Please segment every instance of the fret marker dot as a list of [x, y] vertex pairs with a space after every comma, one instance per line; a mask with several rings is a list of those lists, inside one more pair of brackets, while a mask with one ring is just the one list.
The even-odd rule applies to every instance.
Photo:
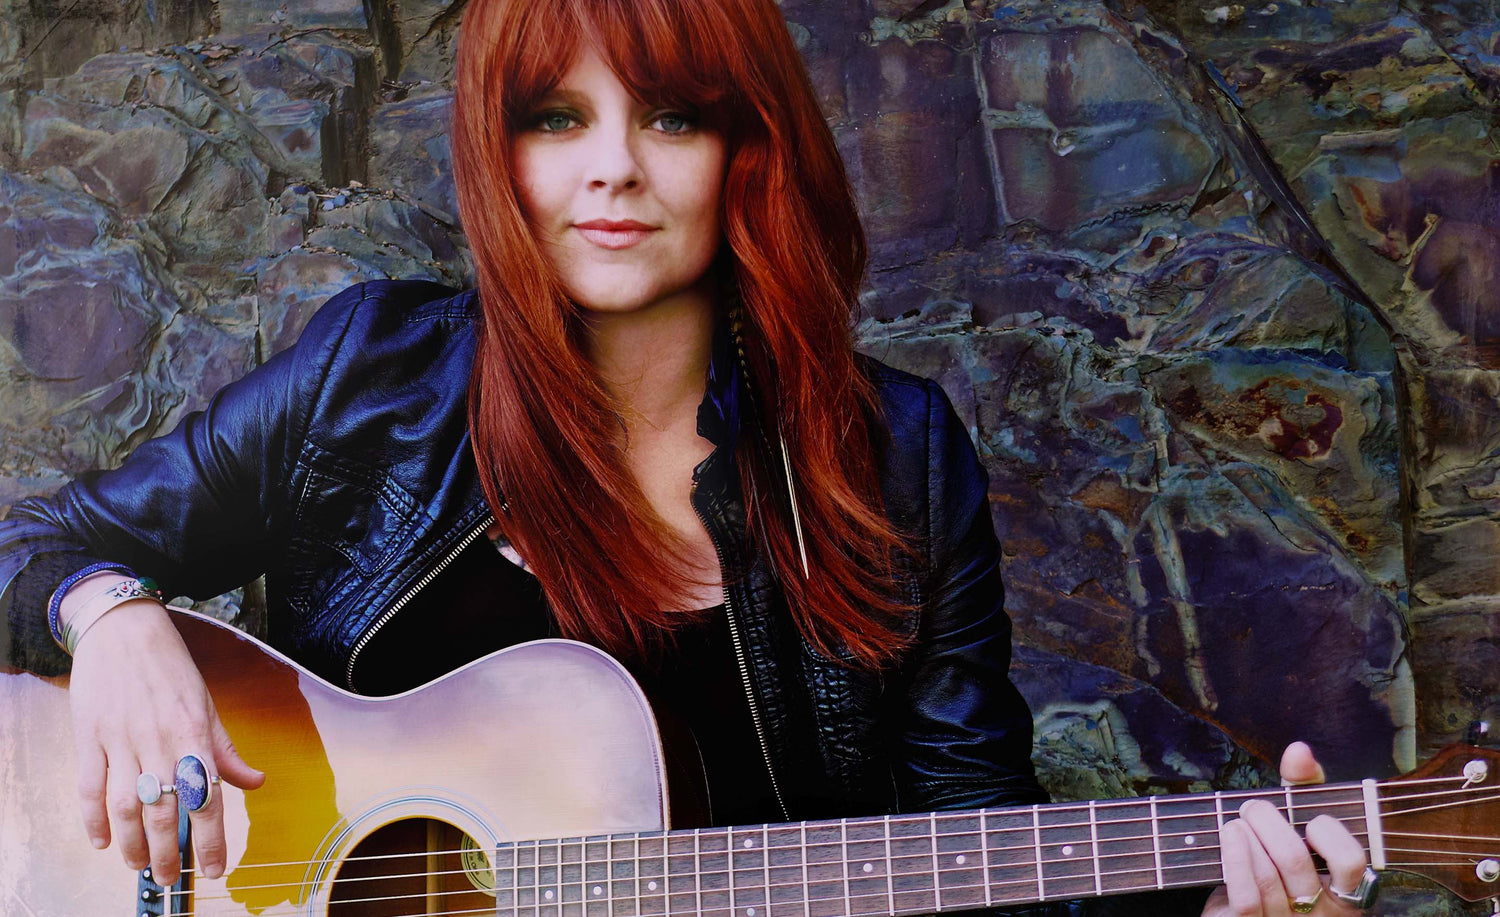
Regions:
[[658, 884], [655, 880], [648, 883], [648, 889], [653, 891], [657, 889]]
[[544, 897], [546, 900], [550, 900], [554, 897], [554, 893], [552, 890], [548, 890], [544, 892]]
[[862, 866], [863, 872], [868, 873], [873, 872], [873, 864], [867, 863]]
[[1191, 835], [1187, 835], [1184, 839], [1184, 843], [1189, 846], [1194, 845], [1196, 840], [1195, 836]]
[[747, 837], [743, 843], [743, 847], [748, 848], [753, 848], [754, 844], [752, 839]]
[[751, 908], [747, 908], [747, 912], [746, 912], [749, 917], [754, 917], [756, 911], [754, 907], [749, 907]]
[[1061, 849], [1061, 853], [1065, 856], [1071, 856], [1074, 850], [1073, 845], [1064, 845]]
[[595, 886], [593, 889], [593, 893], [597, 896], [602, 894], [602, 886]]
[[962, 866], [966, 861], [966, 857], [961, 854], [955, 857], [955, 863]]

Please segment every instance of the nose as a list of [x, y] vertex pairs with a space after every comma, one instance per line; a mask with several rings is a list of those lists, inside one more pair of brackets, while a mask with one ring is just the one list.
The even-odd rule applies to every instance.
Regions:
[[604, 190], [627, 190], [636, 188], [644, 177], [635, 138], [629, 128], [618, 126], [607, 127], [599, 126], [593, 132], [593, 142], [588, 152], [587, 178], [590, 188]]

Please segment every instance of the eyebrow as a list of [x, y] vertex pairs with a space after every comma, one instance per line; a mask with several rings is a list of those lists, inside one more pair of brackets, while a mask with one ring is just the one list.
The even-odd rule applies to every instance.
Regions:
[[577, 106], [585, 104], [587, 100], [583, 94], [576, 91], [554, 87], [539, 98], [537, 103], [549, 102], [554, 100]]

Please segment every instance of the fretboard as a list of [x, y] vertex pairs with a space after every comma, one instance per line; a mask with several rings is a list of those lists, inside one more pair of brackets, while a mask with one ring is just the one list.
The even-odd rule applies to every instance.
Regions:
[[1300, 827], [1321, 813], [1340, 818], [1362, 841], [1367, 834], [1363, 788], [1358, 784], [1333, 785], [822, 821], [774, 825], [651, 832], [500, 845], [495, 851], [497, 915], [505, 917], [869, 917], [931, 913], [1220, 883], [1219, 829], [1249, 799], [1266, 799]]

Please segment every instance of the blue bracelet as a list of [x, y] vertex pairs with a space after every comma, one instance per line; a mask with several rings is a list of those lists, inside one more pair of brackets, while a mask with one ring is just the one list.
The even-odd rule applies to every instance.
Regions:
[[64, 595], [75, 585], [83, 579], [95, 573], [109, 571], [120, 573], [130, 577], [136, 575], [130, 568], [117, 563], [99, 562], [85, 567], [75, 572], [62, 581], [52, 595], [48, 605], [47, 617], [49, 630], [55, 642], [66, 649], [60, 630], [59, 619], [60, 608]]

